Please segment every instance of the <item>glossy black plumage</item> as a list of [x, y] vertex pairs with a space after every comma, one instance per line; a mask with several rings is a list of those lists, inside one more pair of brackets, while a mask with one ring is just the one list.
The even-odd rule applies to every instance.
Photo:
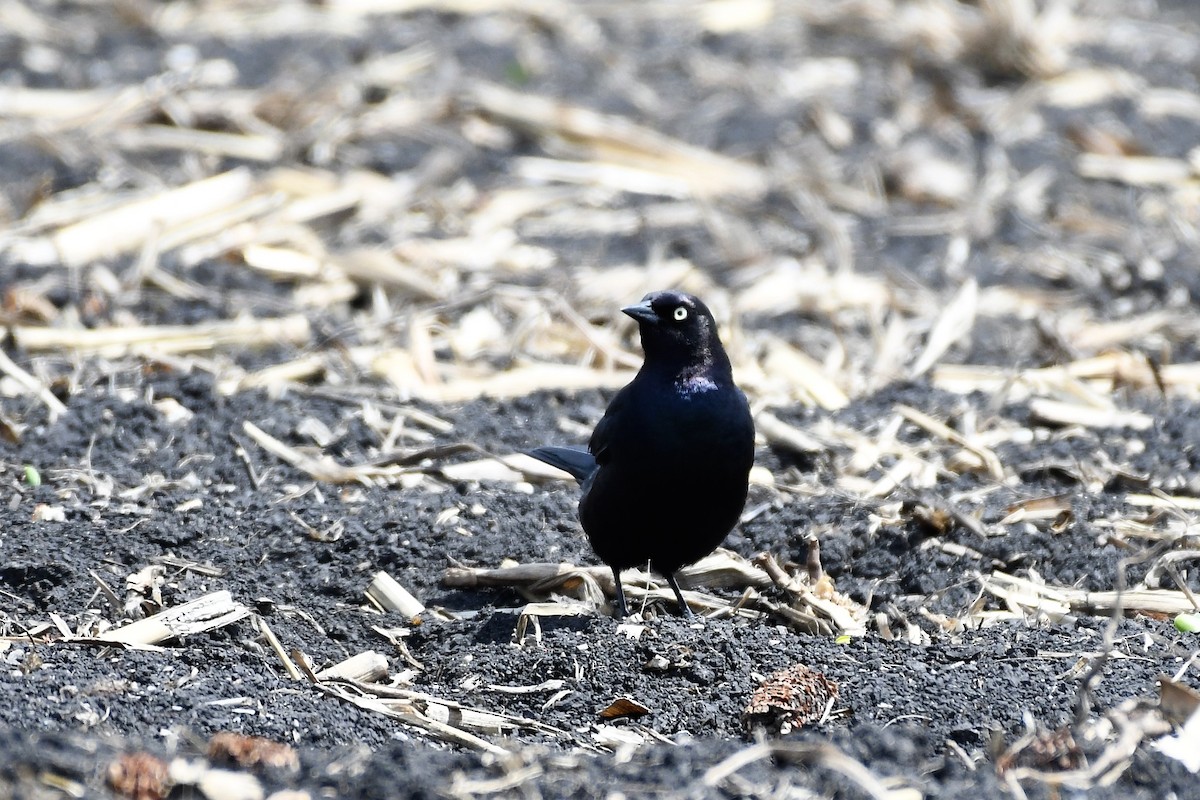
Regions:
[[648, 563], [668, 579], [685, 615], [691, 615], [675, 579], [675, 571], [710, 554], [723, 540], [738, 519], [746, 499], [754, 446], [754, 427], [747, 400], [733, 382], [729, 360], [720, 341], [712, 315], [702, 301], [681, 292], [667, 291], [648, 294], [641, 303], [621, 310], [638, 321], [646, 360], [635, 378], [616, 395], [591, 436], [587, 450], [562, 447], [539, 447], [529, 454], [570, 473], [583, 485], [579, 511], [582, 525], [598, 557], [612, 568], [616, 580], [618, 616], [628, 614], [619, 571]]

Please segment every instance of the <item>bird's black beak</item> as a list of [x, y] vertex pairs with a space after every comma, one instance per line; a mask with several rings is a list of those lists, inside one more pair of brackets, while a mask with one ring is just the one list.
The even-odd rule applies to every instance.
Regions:
[[621, 312], [631, 317], [640, 323], [657, 323], [658, 316], [651, 306], [649, 300], [643, 300], [641, 303], [622, 308]]

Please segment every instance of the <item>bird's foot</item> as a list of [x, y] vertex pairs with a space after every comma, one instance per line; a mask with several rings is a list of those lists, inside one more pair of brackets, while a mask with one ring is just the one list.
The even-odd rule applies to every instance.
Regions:
[[676, 597], [683, 617], [690, 620], [695, 619], [694, 614], [685, 600], [674, 573], [667, 573], [666, 578]]

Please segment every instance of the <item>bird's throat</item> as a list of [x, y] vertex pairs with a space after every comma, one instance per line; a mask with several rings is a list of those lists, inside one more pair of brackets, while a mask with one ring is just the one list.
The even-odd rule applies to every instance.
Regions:
[[675, 389], [679, 396], [685, 399], [689, 399], [696, 395], [717, 390], [719, 385], [709, 376], [702, 373], [700, 374], [685, 374], [678, 377], [674, 384]]

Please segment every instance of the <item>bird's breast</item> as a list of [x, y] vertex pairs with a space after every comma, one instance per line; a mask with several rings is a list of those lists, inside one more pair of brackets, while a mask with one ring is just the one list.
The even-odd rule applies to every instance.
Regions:
[[748, 470], [753, 456], [753, 424], [744, 395], [733, 386], [722, 386], [706, 375], [673, 382], [673, 391], [655, 391], [638, 402], [622, 421], [623, 432], [620, 459], [632, 471], [670, 468], [687, 472], [718, 472]]

